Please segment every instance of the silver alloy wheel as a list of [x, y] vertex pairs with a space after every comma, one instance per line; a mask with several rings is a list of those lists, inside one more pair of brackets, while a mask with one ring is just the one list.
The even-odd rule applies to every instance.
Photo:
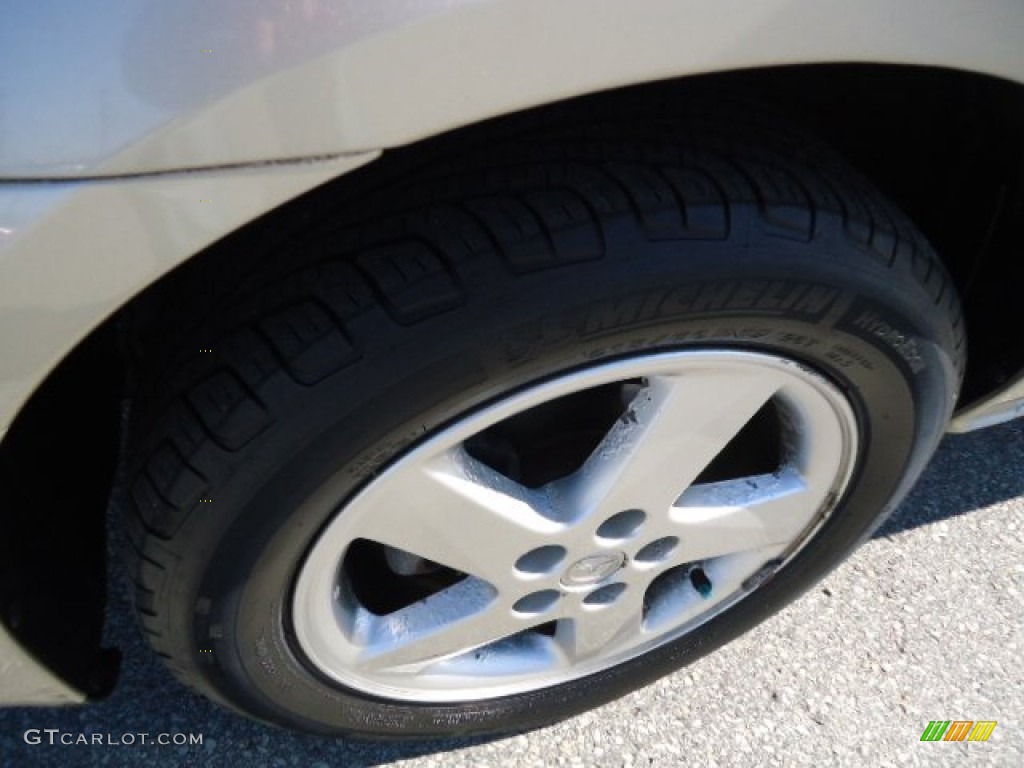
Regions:
[[[639, 355], [562, 375], [464, 416], [392, 464], [345, 505], [321, 533], [301, 567], [293, 596], [292, 621], [299, 646], [315, 669], [346, 686], [390, 699], [425, 702], [469, 701], [524, 692], [562, 683], [614, 666], [682, 636], [751, 593], [805, 545], [828, 516], [848, 482], [857, 452], [857, 426], [849, 404], [833, 383], [796, 362], [767, 354], [733, 350], [697, 350]], [[473, 455], [470, 440], [518, 415], [594, 388], [622, 383], [622, 409], [578, 469], [533, 488]], [[371, 609], [369, 597], [383, 582], [361, 587], [346, 559], [357, 543], [380, 546], [396, 580], [442, 578], [439, 585], [393, 610]], [[777, 427], [777, 462], [767, 471], [748, 474], [744, 469], [707, 481], [707, 469], [767, 406]]]

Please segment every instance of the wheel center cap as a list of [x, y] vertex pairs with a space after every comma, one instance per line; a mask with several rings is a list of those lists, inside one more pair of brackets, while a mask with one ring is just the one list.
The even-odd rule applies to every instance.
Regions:
[[561, 578], [561, 583], [567, 587], [582, 587], [598, 583], [609, 577], [621, 568], [626, 560], [626, 555], [621, 552], [602, 552], [581, 558], [568, 567]]

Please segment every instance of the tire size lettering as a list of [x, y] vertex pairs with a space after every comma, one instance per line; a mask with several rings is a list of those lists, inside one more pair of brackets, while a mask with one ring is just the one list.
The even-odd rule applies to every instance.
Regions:
[[926, 366], [917, 339], [908, 333], [899, 330], [873, 310], [864, 310], [853, 319], [852, 326], [874, 336], [892, 348], [906, 363], [914, 373], [920, 373]]
[[804, 335], [789, 333], [780, 333], [776, 339], [778, 343], [787, 345], [793, 347], [808, 349], [816, 346], [820, 343], [816, 340]]

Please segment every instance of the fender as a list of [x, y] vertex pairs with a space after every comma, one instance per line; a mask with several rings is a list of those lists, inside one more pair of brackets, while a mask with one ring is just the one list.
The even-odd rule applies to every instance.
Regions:
[[444, 0], [310, 0], [288, 4], [272, 0], [186, 0], [141, 4], [128, 0], [83, 0], [72, 4], [41, 0], [7, 11], [0, 44], [0, 178], [89, 177], [220, 166], [367, 151], [404, 144], [497, 115], [614, 87], [708, 72], [806, 63], [865, 62], [948, 67], [1024, 81], [1024, 5], [1018, 0], [990, 0], [982, 5], [950, 0], [900, 4], [885, 0], [721, 0], [711, 3], [700, 0]]
[[362, 153], [307, 161], [206, 171], [150, 175], [132, 178], [82, 181], [0, 183], [0, 351], [0, 439], [31, 392], [74, 346], [107, 317], [153, 281], [227, 233], [297, 195], [376, 158], [379, 153]]

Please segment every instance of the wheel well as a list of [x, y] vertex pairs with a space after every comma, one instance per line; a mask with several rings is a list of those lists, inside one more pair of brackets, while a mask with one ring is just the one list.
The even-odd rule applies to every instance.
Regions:
[[0, 447], [0, 486], [4, 494], [4, 532], [0, 539], [0, 616], [9, 632], [41, 662], [75, 688], [94, 698], [106, 694], [115, 682], [119, 653], [100, 650], [107, 591], [106, 575], [105, 514], [117, 457], [123, 370], [116, 351], [114, 324], [107, 322], [78, 347], [39, 388], [14, 421]]
[[1024, 86], [1000, 79], [943, 69], [864, 65], [838, 65], [777, 69], [731, 75], [778, 108], [793, 113], [814, 132], [826, 139], [902, 208], [930, 240], [951, 273], [962, 301], [967, 323], [969, 358], [961, 405], [993, 391], [1024, 366], [1024, 345], [1016, 332], [1023, 319], [1018, 293], [1024, 282], [1024, 260], [1019, 258], [1024, 245]]
[[[644, 85], [585, 97], [494, 120], [386, 153], [382, 159], [332, 183], [333, 192], [350, 198], [385, 176], [397, 177], [441, 151], [448, 152], [526, 120], [554, 123], [585, 111], [619, 115], [638, 99], [653, 106], [699, 93], [703, 99], [726, 93], [756, 100], [785, 119], [801, 123], [827, 140], [899, 205], [932, 241], [949, 269], [964, 301], [971, 352], [962, 402], [985, 394], [1024, 366], [1024, 340], [1001, 329], [1019, 327], [1024, 306], [1014, 294], [1024, 275], [1024, 260], [1015, 257], [1023, 245], [1024, 184], [1024, 86], [989, 77], [941, 69], [867, 65], [822, 65], [733, 72]], [[205, 250], [140, 294], [71, 353], [29, 400], [0, 446], [0, 486], [18, 499], [6, 516], [11, 535], [0, 538], [0, 608], [7, 623], [26, 646], [70, 680], [84, 687], [96, 668], [104, 601], [104, 511], [114, 480], [121, 441], [121, 405], [130, 366], [126, 362], [140, 328], [149, 342], [157, 342], [191, 313], [215, 312], [220, 296], [215, 284], [251, 266], [237, 254], [261, 251], [248, 246], [270, 237], [281, 215], [301, 220], [315, 190], [260, 218]], [[74, 572], [78, 593], [69, 596], [59, 575]], [[71, 500], [59, 493], [77, 484], [88, 491]], [[82, 642], [54, 644], [53, 637], [78, 636]]]

